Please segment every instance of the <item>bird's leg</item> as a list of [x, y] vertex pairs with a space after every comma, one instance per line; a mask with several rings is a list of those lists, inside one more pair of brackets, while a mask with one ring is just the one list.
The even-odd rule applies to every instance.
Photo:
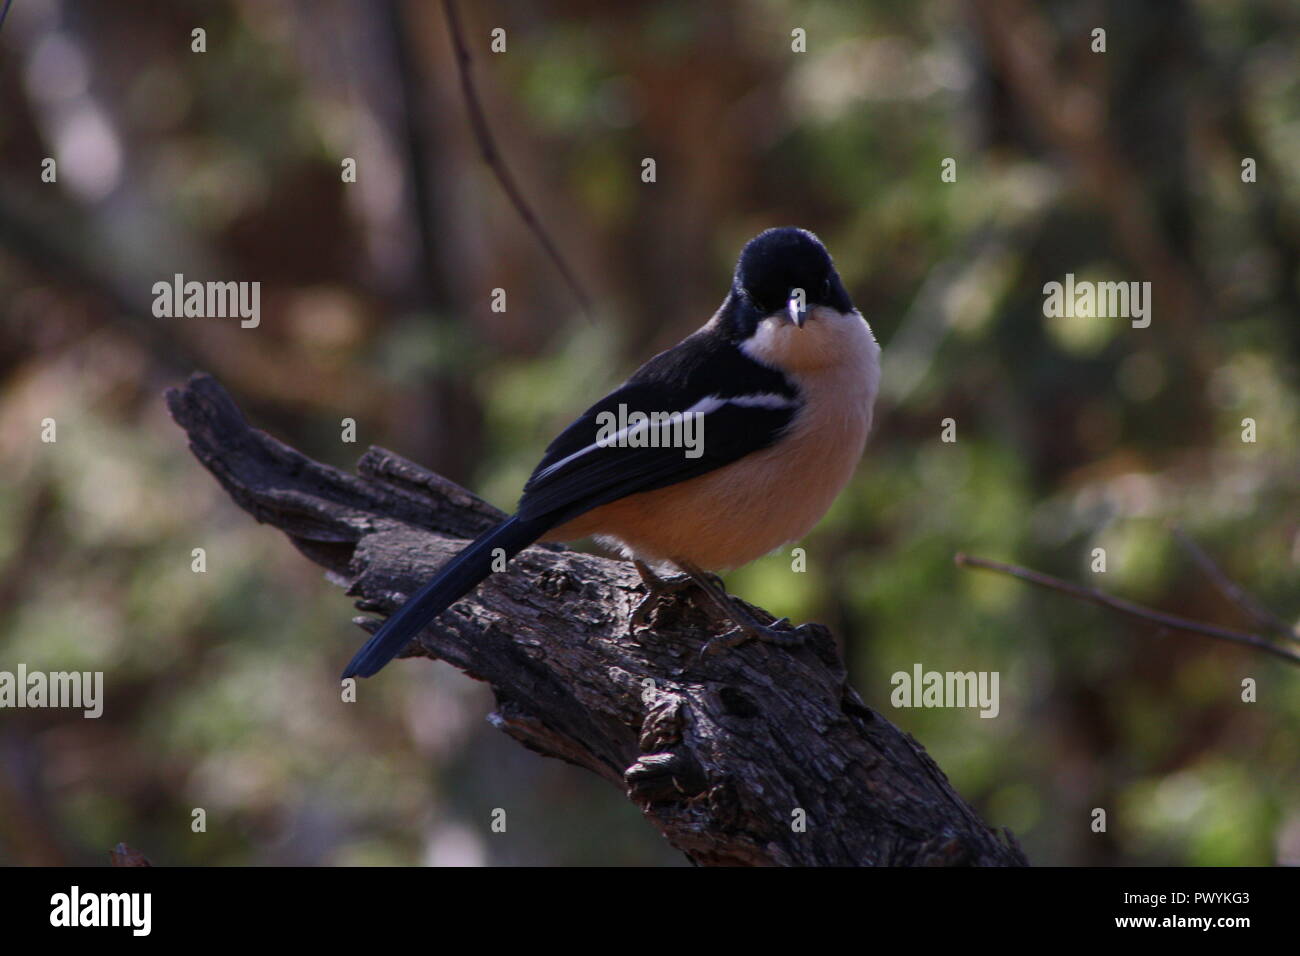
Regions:
[[633, 559], [633, 564], [647, 589], [651, 594], [671, 594], [679, 592], [694, 584], [688, 575], [680, 575], [668, 578], [661, 577], [647, 564], [638, 559]]
[[647, 591], [647, 595], [634, 610], [631, 617], [631, 626], [635, 628], [649, 623], [649, 613], [664, 599], [696, 586], [696, 582], [688, 575], [680, 575], [667, 578], [661, 577], [642, 561], [634, 558], [633, 563]]
[[726, 592], [721, 579], [700, 569], [689, 562], [675, 561], [688, 577], [713, 602], [720, 612], [736, 625], [736, 629], [709, 642], [704, 649], [705, 654], [713, 653], [722, 648], [737, 646], [749, 640], [757, 640], [785, 647], [801, 646], [809, 636], [804, 627], [790, 628], [788, 618], [782, 618], [769, 625], [761, 624]]

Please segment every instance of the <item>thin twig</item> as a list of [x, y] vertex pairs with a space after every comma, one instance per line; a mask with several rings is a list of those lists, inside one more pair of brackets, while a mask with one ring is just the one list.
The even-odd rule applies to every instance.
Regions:
[[1169, 628], [1198, 634], [1254, 648], [1281, 658], [1293, 664], [1300, 665], [1300, 653], [1279, 645], [1258, 635], [1220, 627], [1169, 614], [1116, 597], [1098, 589], [1080, 586], [1031, 569], [958, 553], [954, 558], [956, 565], [980, 568], [1009, 575], [1036, 585], [1056, 591]]
[[590, 300], [542, 224], [526, 201], [501, 155], [486, 119], [472, 76], [470, 54], [464, 39], [459, 12], [454, 0], [442, 0], [453, 45], [463, 93], [471, 125], [484, 160], [494, 173], [508, 197], [525, 223], [533, 232], [579, 302], [589, 320], [592, 314]]
[[1243, 588], [1230, 579], [1213, 559], [1179, 525], [1171, 525], [1169, 529], [1201, 569], [1227, 598], [1242, 609], [1262, 626], [1275, 632], [1287, 640], [1300, 643], [1300, 633], [1259, 602]]

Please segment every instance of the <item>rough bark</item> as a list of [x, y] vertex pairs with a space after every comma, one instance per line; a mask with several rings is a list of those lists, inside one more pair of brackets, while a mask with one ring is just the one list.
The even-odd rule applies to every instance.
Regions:
[[[704, 642], [727, 629], [693, 591], [662, 601], [647, 626], [632, 633], [628, 618], [645, 593], [631, 564], [553, 547], [529, 548], [425, 630], [408, 653], [442, 659], [492, 686], [497, 703], [491, 722], [532, 750], [587, 768], [622, 789], [671, 843], [700, 865], [1025, 865], [1026, 859], [1009, 832], [996, 833], [963, 801], [919, 744], [865, 705], [851, 686], [831, 635], [819, 627], [809, 644], [793, 651], [755, 643], [702, 657]], [[459, 487], [381, 448], [365, 452], [354, 476], [312, 460], [247, 424], [232, 398], [209, 376], [199, 375], [166, 395], [173, 418], [187, 431], [192, 451], [238, 504], [259, 521], [276, 526], [367, 611], [389, 613], [470, 538], [501, 517], [501, 512]], [[367, 631], [377, 627], [375, 618], [356, 618]], [[354, 650], [337, 647], [340, 663]]]

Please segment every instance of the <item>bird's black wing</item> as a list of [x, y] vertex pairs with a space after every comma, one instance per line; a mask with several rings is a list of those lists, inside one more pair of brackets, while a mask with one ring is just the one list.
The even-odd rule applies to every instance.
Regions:
[[[526, 485], [517, 512], [525, 520], [549, 517], [557, 524], [627, 495], [657, 489], [704, 474], [771, 445], [799, 411], [798, 391], [781, 372], [750, 359], [722, 338], [700, 332], [649, 361], [624, 384], [590, 408], [553, 441]], [[602, 434], [602, 412], [618, 418], [621, 404], [630, 412], [668, 413], [702, 409], [702, 440], [698, 457], [688, 457], [684, 447], [631, 447], [597, 442]]]

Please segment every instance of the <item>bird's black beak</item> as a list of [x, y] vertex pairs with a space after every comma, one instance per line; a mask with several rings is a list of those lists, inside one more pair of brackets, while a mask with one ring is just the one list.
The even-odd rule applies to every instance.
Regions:
[[791, 322], [802, 329], [807, 316], [807, 310], [802, 307], [802, 294], [797, 290], [790, 294], [787, 303], [787, 308], [786, 310]]

